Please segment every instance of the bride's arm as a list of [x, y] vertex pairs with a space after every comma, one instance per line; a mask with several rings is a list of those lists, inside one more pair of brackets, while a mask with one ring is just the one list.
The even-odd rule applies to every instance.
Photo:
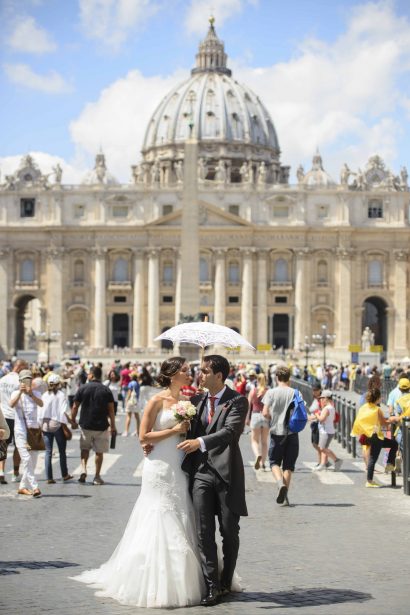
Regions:
[[157, 415], [163, 404], [163, 399], [156, 396], [150, 400], [145, 408], [141, 423], [139, 434], [139, 438], [141, 445], [154, 444], [178, 433], [186, 433], [189, 427], [189, 421], [178, 423], [173, 427], [171, 428], [158, 431], [152, 431]]

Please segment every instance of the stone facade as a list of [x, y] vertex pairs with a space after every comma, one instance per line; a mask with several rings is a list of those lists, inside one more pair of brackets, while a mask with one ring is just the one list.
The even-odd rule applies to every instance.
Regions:
[[[347, 357], [349, 344], [359, 344], [366, 324], [375, 332], [375, 342], [397, 359], [409, 353], [410, 332], [407, 315], [409, 302], [409, 194], [405, 167], [395, 176], [378, 156], [372, 156], [363, 170], [352, 171], [344, 164], [338, 184], [325, 172], [320, 154], [315, 154], [310, 172], [298, 167], [296, 186], [288, 183], [289, 167], [281, 165], [274, 127], [267, 129], [266, 143], [260, 146], [258, 132], [246, 134], [239, 142], [229, 131], [222, 137], [204, 138], [194, 127], [203, 120], [194, 115], [190, 134], [179, 140], [174, 136], [168, 145], [149, 140], [153, 125], [148, 126], [142, 162], [132, 168], [131, 184], [119, 184], [108, 172], [102, 151], [97, 155], [95, 167], [80, 185], [63, 184], [61, 168], [56, 167], [52, 176], [45, 177], [30, 156], [24, 157], [18, 170], [0, 186], [0, 343], [4, 352], [39, 346], [40, 332], [60, 334], [53, 348], [63, 351], [73, 339], [82, 341], [90, 353], [114, 346], [138, 349], [155, 346], [155, 337], [190, 313], [208, 314], [210, 320], [235, 328], [254, 344], [299, 349], [311, 335], [319, 333], [324, 324], [335, 337], [335, 350]], [[230, 79], [222, 46], [213, 43], [217, 54], [209, 69], [200, 51], [192, 78], [201, 79], [208, 69], [216, 79]], [[208, 37], [216, 34], [212, 23]], [[218, 57], [224, 62], [218, 69]]]

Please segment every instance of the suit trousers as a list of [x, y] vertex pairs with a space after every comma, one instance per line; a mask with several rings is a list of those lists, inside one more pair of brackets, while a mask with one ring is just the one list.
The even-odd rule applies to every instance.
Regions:
[[[195, 474], [192, 487], [192, 495], [196, 519], [197, 530], [199, 538], [199, 545], [202, 569], [208, 589], [219, 589], [220, 585], [230, 588], [239, 550], [239, 516], [229, 509], [226, 502], [227, 484], [214, 472], [206, 466], [199, 469]], [[218, 517], [220, 531], [222, 538], [223, 564], [222, 573], [219, 577], [218, 566], [218, 559], [215, 535], [216, 527], [215, 516]]]

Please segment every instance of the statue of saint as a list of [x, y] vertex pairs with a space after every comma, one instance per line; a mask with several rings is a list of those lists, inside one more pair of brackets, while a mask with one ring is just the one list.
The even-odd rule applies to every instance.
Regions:
[[264, 161], [263, 161], [259, 164], [258, 173], [258, 178], [257, 180], [259, 185], [264, 185], [266, 182], [266, 166]]
[[402, 166], [400, 172], [400, 182], [401, 188], [405, 190], [406, 189], [408, 188], [408, 175], [407, 168], [404, 166]]
[[359, 167], [357, 174], [356, 175], [356, 189], [358, 190], [362, 190], [366, 189], [366, 184], [365, 177], [363, 173]]
[[63, 170], [59, 163], [57, 163], [55, 167], [52, 168], [53, 171], [55, 176], [55, 183], [57, 184], [61, 184], [62, 178]]
[[370, 352], [370, 348], [374, 343], [374, 334], [367, 325], [363, 332], [361, 340], [362, 344], [362, 351], [365, 352]]
[[348, 183], [348, 180], [351, 174], [351, 172], [349, 166], [345, 163], [344, 163], [341, 170], [340, 175], [340, 181], [341, 185], [345, 185], [345, 187]]
[[304, 169], [303, 165], [300, 164], [297, 169], [296, 174], [298, 183], [300, 184], [302, 183], [305, 176]]
[[245, 161], [244, 161], [240, 168], [239, 172], [241, 177], [241, 182], [244, 183], [248, 183], [250, 178], [249, 167], [247, 162]]
[[154, 184], [159, 184], [160, 180], [160, 168], [158, 159], [156, 159], [153, 164], [151, 170], [151, 183]]
[[207, 165], [203, 157], [198, 160], [198, 179], [203, 182], [206, 178], [208, 170], [207, 169]]
[[183, 164], [182, 159], [174, 163], [174, 168], [177, 181], [179, 184], [183, 182], [184, 176]]
[[227, 175], [226, 174], [226, 169], [224, 161], [221, 158], [221, 161], [220, 159], [216, 168], [216, 173], [215, 177], [216, 181], [218, 181], [224, 183], [226, 182]]

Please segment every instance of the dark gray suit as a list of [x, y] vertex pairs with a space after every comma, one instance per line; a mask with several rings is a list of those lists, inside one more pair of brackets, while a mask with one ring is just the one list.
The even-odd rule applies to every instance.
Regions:
[[[206, 452], [197, 451], [185, 456], [181, 468], [189, 474], [191, 490], [195, 511], [203, 573], [209, 589], [219, 589], [219, 583], [226, 587], [230, 587], [239, 549], [239, 517], [247, 515], [243, 461], [239, 447], [239, 439], [243, 431], [249, 403], [246, 398], [227, 387], [215, 410], [215, 414], [210, 424], [206, 422], [207, 410], [207, 394], [193, 396], [190, 402], [197, 406], [197, 414], [191, 423], [191, 427], [187, 435], [188, 439], [202, 438], [206, 448]], [[223, 540], [223, 569], [221, 579], [218, 574], [217, 552], [215, 540], [215, 515], [218, 516], [220, 530]]]

